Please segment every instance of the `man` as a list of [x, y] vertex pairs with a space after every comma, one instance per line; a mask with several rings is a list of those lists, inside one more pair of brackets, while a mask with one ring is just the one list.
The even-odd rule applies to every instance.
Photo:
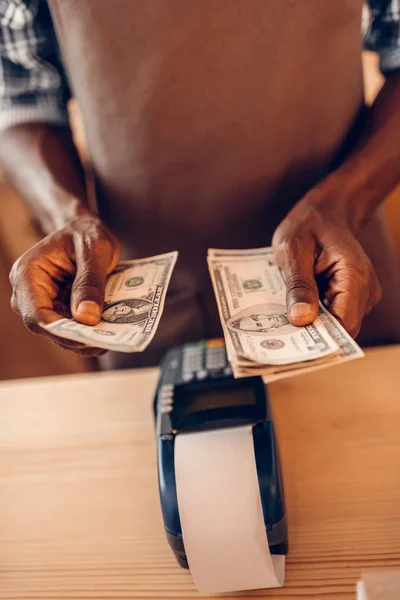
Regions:
[[[100, 321], [105, 278], [120, 259], [150, 255], [178, 249], [180, 253], [160, 327], [148, 353], [136, 357], [136, 364], [154, 363], [170, 345], [221, 333], [205, 260], [207, 247], [246, 248], [271, 244], [288, 283], [288, 318], [293, 325], [309, 324], [317, 314], [319, 285], [332, 312], [355, 337], [366, 314], [359, 340], [364, 343], [400, 341], [400, 273], [377, 207], [398, 182], [400, 173], [400, 18], [398, 0], [369, 0], [371, 23], [366, 45], [379, 51], [386, 82], [371, 110], [364, 110], [361, 61], [361, 30], [362, 0], [123, 0], [2, 0], [1, 6], [1, 53], [0, 158], [13, 181], [31, 207], [47, 236], [17, 261], [12, 270], [13, 305], [31, 331], [50, 337], [38, 324], [59, 319], [60, 305], [82, 323], [92, 325]], [[97, 190], [98, 217], [88, 202], [82, 169], [69, 131], [66, 104], [72, 90], [81, 108]], [[84, 354], [96, 351], [62, 339], [61, 344]], [[131, 365], [124, 355], [119, 357], [119, 366]]]

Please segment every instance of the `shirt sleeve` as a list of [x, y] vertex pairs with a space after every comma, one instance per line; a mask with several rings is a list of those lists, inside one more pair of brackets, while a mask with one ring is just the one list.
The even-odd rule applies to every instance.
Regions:
[[67, 106], [70, 95], [69, 86], [64, 71], [50, 13], [46, 0], [0, 0], [0, 131], [17, 124], [32, 122], [45, 122], [63, 125], [69, 125]]
[[370, 9], [370, 20], [369, 29], [365, 41], [365, 45], [366, 49], [378, 52], [380, 56], [380, 67], [383, 74], [388, 74], [400, 68], [400, 0], [368, 0], [368, 4]]

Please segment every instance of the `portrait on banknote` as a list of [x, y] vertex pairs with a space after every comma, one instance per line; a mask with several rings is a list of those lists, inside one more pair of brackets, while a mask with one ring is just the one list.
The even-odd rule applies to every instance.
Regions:
[[101, 321], [118, 324], [137, 324], [148, 319], [152, 305], [151, 301], [141, 298], [128, 298], [130, 299], [120, 300], [110, 303], [106, 303], [101, 317]]
[[264, 336], [277, 334], [281, 335], [293, 333], [297, 328], [290, 324], [288, 319], [285, 305], [276, 303], [264, 303], [248, 307], [234, 314], [227, 322], [227, 327], [232, 331], [239, 333], [259, 334]]

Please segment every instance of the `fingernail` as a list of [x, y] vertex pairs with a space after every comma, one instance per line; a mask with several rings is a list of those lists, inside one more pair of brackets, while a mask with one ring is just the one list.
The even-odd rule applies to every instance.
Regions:
[[98, 319], [100, 318], [100, 308], [98, 304], [92, 301], [83, 301], [78, 305], [77, 312], [78, 313], [84, 313], [84, 314], [92, 316]]
[[312, 310], [312, 306], [310, 304], [303, 302], [300, 302], [293, 304], [290, 309], [290, 317], [294, 318], [298, 318], [307, 317], [311, 314]]

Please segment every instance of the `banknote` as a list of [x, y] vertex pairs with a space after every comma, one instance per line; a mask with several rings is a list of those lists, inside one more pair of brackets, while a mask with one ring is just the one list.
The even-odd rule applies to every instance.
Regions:
[[329, 356], [309, 362], [300, 363], [274, 368], [252, 363], [247, 365], [243, 364], [235, 366], [235, 372], [238, 377], [242, 377], [258, 375], [263, 375], [265, 383], [274, 381], [282, 378], [306, 373], [349, 361], [354, 359], [363, 357], [364, 355], [357, 343], [352, 339], [338, 322], [323, 306], [323, 311], [320, 317], [322, 322], [332, 337], [339, 347], [339, 352]]
[[88, 345], [120, 352], [141, 352], [148, 346], [155, 334], [163, 311], [166, 294], [172, 273], [178, 256], [177, 251], [141, 259], [120, 262], [114, 271], [107, 279], [105, 291], [105, 301], [100, 323], [93, 327], [80, 324], [72, 319], [61, 319], [44, 327], [54, 335]]
[[362, 350], [324, 306], [320, 304], [318, 317], [313, 323], [304, 327], [294, 327], [288, 320], [286, 308], [286, 287], [283, 275], [275, 261], [271, 247], [248, 250], [209, 250], [208, 263], [226, 342], [228, 357], [236, 377], [263, 375], [267, 382], [335, 364], [363, 356]]

